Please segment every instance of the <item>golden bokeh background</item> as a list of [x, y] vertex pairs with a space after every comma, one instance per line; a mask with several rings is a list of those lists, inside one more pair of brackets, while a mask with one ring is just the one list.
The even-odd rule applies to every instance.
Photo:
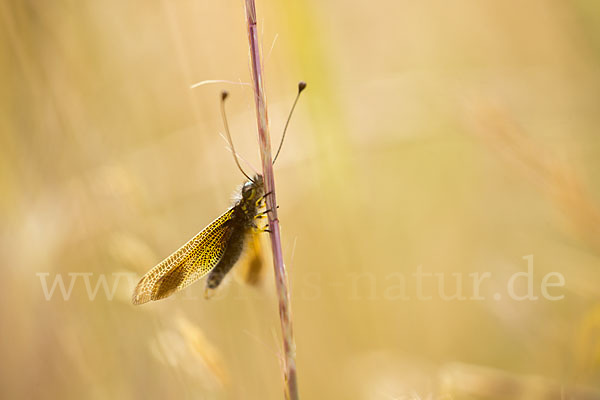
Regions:
[[[296, 110], [276, 172], [284, 251], [291, 283], [300, 395], [305, 399], [600, 399], [600, 5], [594, 0], [499, 1], [273, 2], [257, 2], [273, 141], [277, 143], [300, 78], [309, 85]], [[221, 89], [230, 91], [229, 120], [238, 152], [255, 165], [259, 165], [253, 98], [249, 86], [213, 83], [190, 90], [193, 83], [210, 79], [250, 82], [243, 1], [23, 1], [0, 3], [1, 58], [0, 246], [2, 251], [0, 392], [2, 398], [93, 399], [282, 399], [281, 341], [271, 264], [261, 288], [248, 287], [233, 277], [214, 300], [202, 299], [203, 281], [167, 300], [135, 307], [128, 302], [136, 280], [227, 208], [234, 188], [243, 181], [222, 138], [218, 99]], [[528, 271], [528, 255], [533, 255], [535, 301], [509, 298], [506, 284], [515, 273]], [[565, 298], [554, 301], [541, 297], [540, 284], [548, 273], [561, 273], [565, 285], [548, 290]], [[432, 273], [422, 288], [432, 299], [417, 298], [414, 272]], [[474, 298], [471, 273], [491, 274], [481, 286], [482, 301]], [[65, 301], [58, 286], [50, 297], [46, 292], [58, 276], [70, 292]], [[455, 293], [457, 275], [467, 300], [445, 300], [443, 296]], [[100, 286], [92, 300], [89, 295], [104, 276], [113, 298]], [[518, 293], [529, 289], [519, 278]]]

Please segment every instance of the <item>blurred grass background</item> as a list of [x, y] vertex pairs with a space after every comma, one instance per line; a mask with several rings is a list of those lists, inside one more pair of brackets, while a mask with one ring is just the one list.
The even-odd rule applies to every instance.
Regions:
[[[399, 1], [352, 3], [337, 0], [283, 3], [258, 1], [273, 141], [277, 143], [299, 79], [307, 80], [308, 88], [298, 107], [276, 171], [284, 245], [291, 283], [301, 397], [308, 399], [533, 399], [600, 398], [600, 184], [600, 6], [597, 1]], [[60, 0], [51, 2], [7, 1], [0, 3], [1, 59], [0, 247], [2, 251], [0, 392], [3, 398], [95, 399], [134, 398], [278, 399], [282, 397], [277, 307], [270, 266], [262, 290], [233, 281], [209, 302], [201, 298], [203, 282], [171, 299], [135, 308], [128, 303], [132, 285], [124, 277], [112, 302], [101, 295], [90, 301], [80, 276], [67, 302], [57, 293], [47, 302], [37, 273], [62, 274], [68, 287], [71, 272], [91, 273], [94, 286], [99, 274], [128, 273], [142, 275], [228, 207], [231, 193], [242, 180], [221, 137], [218, 94], [224, 88], [230, 91], [230, 123], [238, 151], [258, 166], [253, 97], [247, 86], [208, 85], [191, 91], [191, 84], [208, 78], [249, 82], [247, 42], [242, 1], [102, 2]], [[398, 272], [409, 278], [418, 266], [431, 273], [492, 272], [485, 301], [401, 300], [389, 298]], [[564, 301], [494, 301], [490, 296], [515, 272], [525, 270], [527, 254], [534, 254], [536, 291], [544, 274], [557, 271], [565, 275]]]

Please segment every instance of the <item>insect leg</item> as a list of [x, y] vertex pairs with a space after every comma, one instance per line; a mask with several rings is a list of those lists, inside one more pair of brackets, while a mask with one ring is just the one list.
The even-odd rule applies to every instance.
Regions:
[[257, 199], [256, 203], [257, 205], [266, 200], [266, 197], [272, 193], [272, 191], [271, 191], [269, 192], [268, 192], [264, 194], [260, 197]]
[[266, 232], [270, 233], [273, 232], [269, 229], [268, 228], [269, 225], [267, 223], [264, 227], [256, 229], [261, 233]]
[[[256, 214], [255, 218], [264, 218], [262, 217], [273, 210], [271, 209], [267, 210], [266, 210], [263, 212]], [[277, 205], [276, 208], [279, 209], [279, 205]]]

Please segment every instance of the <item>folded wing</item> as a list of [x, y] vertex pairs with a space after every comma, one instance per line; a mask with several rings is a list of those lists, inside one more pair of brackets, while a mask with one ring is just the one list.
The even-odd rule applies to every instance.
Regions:
[[232, 218], [234, 209], [232, 208], [219, 217], [167, 258], [153, 268], [142, 277], [135, 289], [132, 298], [133, 304], [142, 304], [152, 300], [158, 300], [166, 297], [186, 287], [211, 271], [218, 263], [224, 254], [231, 231], [229, 222]]

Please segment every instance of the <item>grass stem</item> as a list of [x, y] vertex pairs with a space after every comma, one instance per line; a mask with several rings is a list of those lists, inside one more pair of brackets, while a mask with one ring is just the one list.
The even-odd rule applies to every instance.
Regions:
[[280, 231], [280, 226], [277, 211], [276, 193], [274, 181], [271, 147], [271, 141], [268, 126], [268, 117], [263, 82], [261, 57], [258, 37], [255, 0], [245, 0], [245, 8], [250, 52], [253, 87], [256, 109], [259, 142], [265, 188], [265, 192], [270, 194], [266, 199], [267, 210], [269, 210], [268, 219], [273, 257], [275, 277], [279, 303], [279, 312], [282, 332], [283, 346], [284, 391], [286, 400], [295, 400], [299, 399], [298, 393], [296, 363], [295, 357], [296, 351], [293, 333], [291, 308], [289, 295], [287, 274], [283, 259]]

